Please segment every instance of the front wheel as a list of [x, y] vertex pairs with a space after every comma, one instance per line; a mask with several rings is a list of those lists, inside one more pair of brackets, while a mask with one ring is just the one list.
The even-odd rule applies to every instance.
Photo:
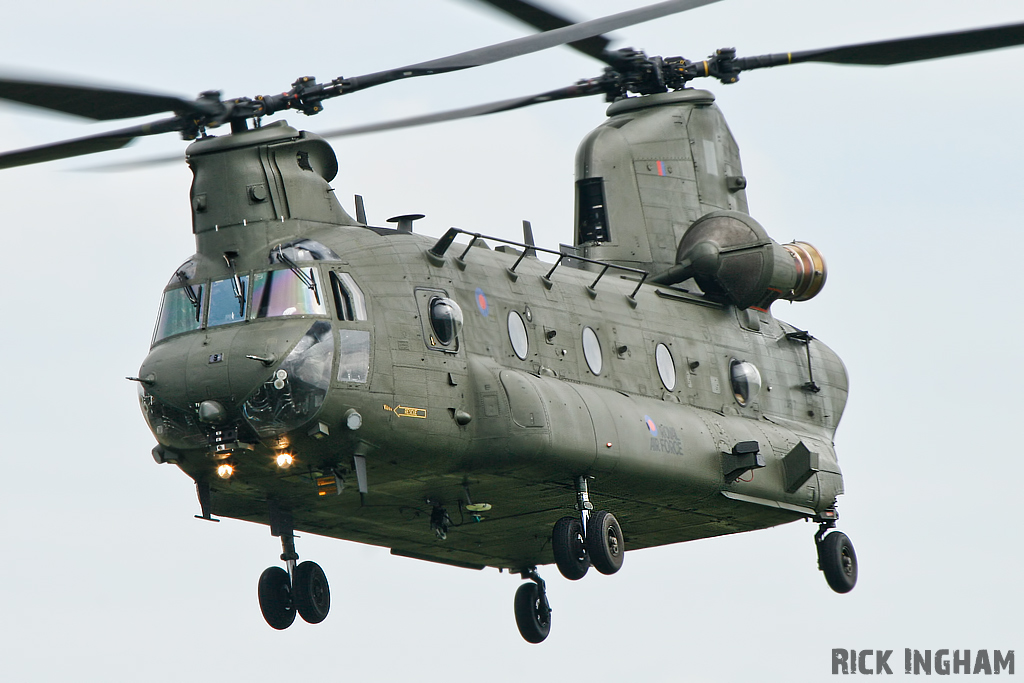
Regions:
[[294, 621], [296, 613], [292, 598], [291, 584], [288, 574], [284, 569], [275, 566], [267, 568], [260, 577], [258, 587], [258, 598], [262, 614], [269, 625], [274, 629], [283, 630], [289, 627]]
[[314, 624], [322, 622], [328, 614], [330, 607], [330, 591], [326, 575], [320, 566], [314, 562], [306, 561], [298, 565], [294, 571], [294, 580], [293, 591], [295, 606], [301, 616], [307, 623]]
[[606, 511], [599, 511], [592, 514], [587, 525], [586, 549], [592, 565], [600, 572], [607, 575], [614, 574], [621, 568], [624, 558], [624, 538], [619, 524], [614, 516]]
[[842, 532], [833, 532], [826, 535], [818, 545], [818, 552], [819, 564], [829, 586], [837, 593], [846, 593], [852, 590], [856, 584], [858, 573], [858, 565], [856, 556], [851, 540]]
[[518, 628], [523, 638], [529, 643], [536, 644], [545, 640], [549, 633], [551, 620], [550, 610], [545, 597], [537, 584], [532, 581], [526, 581], [516, 591], [514, 602], [515, 616]]

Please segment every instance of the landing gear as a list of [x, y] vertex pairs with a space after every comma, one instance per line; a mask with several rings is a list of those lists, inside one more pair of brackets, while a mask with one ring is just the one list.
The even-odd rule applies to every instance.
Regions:
[[580, 476], [575, 479], [577, 499], [576, 509], [581, 513], [579, 517], [563, 517], [554, 525], [552, 536], [552, 549], [557, 567], [564, 577], [570, 580], [577, 580], [583, 577], [592, 565], [600, 572], [609, 576], [621, 568], [624, 558], [624, 538], [619, 524], [613, 514], [606, 511], [592, 512], [594, 505], [590, 502], [586, 476]]
[[267, 568], [261, 575], [258, 586], [258, 594], [261, 611], [268, 624], [274, 629], [281, 630], [288, 628], [294, 621], [297, 612], [306, 622], [313, 624], [322, 622], [328, 614], [330, 607], [330, 592], [325, 573], [318, 564], [308, 561], [295, 565], [299, 558], [295, 550], [291, 515], [271, 505], [270, 513], [271, 533], [281, 538], [283, 550], [281, 559], [286, 562], [287, 570], [275, 566]]
[[[574, 481], [576, 491], [578, 516], [566, 516], [556, 522], [552, 531], [552, 550], [557, 567], [565, 578], [575, 581], [584, 577], [592, 564], [599, 572], [608, 575], [618, 572], [623, 563], [625, 547], [622, 531], [614, 515], [606, 511], [595, 511], [590, 501], [586, 476], [577, 476]], [[528, 581], [520, 586], [515, 595], [515, 611], [517, 624], [523, 638], [531, 643], [541, 643], [550, 631], [550, 607], [547, 601], [544, 583], [537, 574], [535, 567], [521, 573]]]
[[610, 575], [616, 573], [622, 566], [624, 558], [624, 540], [620, 526], [615, 517], [611, 513], [604, 511], [598, 511], [592, 515], [588, 523], [586, 547], [592, 564], [601, 574]]
[[819, 569], [824, 573], [826, 581], [832, 590], [838, 593], [846, 593], [852, 590], [856, 584], [858, 573], [858, 565], [855, 551], [849, 537], [842, 532], [834, 531], [826, 534], [826, 531], [834, 526], [834, 522], [822, 524], [815, 536], [818, 558]]
[[558, 520], [554, 526], [552, 536], [552, 548], [556, 564], [561, 574], [569, 580], [580, 580], [587, 572], [591, 563], [585, 544], [584, 527], [581, 519], [567, 516]]
[[300, 615], [307, 623], [314, 624], [320, 623], [327, 617], [330, 607], [330, 591], [325, 573], [319, 565], [307, 560], [296, 567], [294, 573], [293, 591], [295, 606]]
[[545, 583], [536, 572], [536, 568], [532, 568], [521, 573], [525, 581], [516, 592], [514, 601], [515, 615], [518, 628], [523, 638], [529, 643], [537, 644], [545, 640], [550, 632], [551, 616], [551, 610], [546, 597]]
[[274, 566], [266, 569], [260, 577], [258, 587], [258, 595], [261, 611], [268, 624], [274, 629], [283, 630], [289, 627], [294, 621], [296, 613], [291, 594], [291, 582], [287, 572], [282, 568]]

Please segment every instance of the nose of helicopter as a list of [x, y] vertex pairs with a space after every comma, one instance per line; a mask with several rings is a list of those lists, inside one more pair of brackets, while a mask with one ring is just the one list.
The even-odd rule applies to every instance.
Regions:
[[[213, 426], [245, 422], [261, 437], [273, 436], [312, 418], [322, 403], [329, 387], [333, 347], [330, 323], [324, 320], [296, 319], [277, 319], [236, 326], [229, 326], [171, 337], [154, 346], [140, 368], [143, 408], [158, 439], [170, 446], [200, 447], [204, 443], [200, 435]], [[180, 439], [173, 436], [175, 431], [182, 433]], [[188, 432], [192, 437], [180, 443]]]

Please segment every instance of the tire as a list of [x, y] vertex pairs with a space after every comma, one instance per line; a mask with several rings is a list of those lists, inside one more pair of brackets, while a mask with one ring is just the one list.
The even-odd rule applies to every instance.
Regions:
[[314, 624], [322, 622], [328, 615], [330, 608], [330, 589], [325, 573], [319, 565], [314, 562], [306, 561], [298, 565], [294, 571], [294, 580], [293, 591], [295, 606], [299, 614], [307, 623]]
[[625, 547], [621, 528], [614, 515], [606, 511], [597, 511], [591, 515], [587, 525], [587, 532], [586, 549], [591, 563], [601, 574], [610, 575], [616, 573], [623, 564]]
[[516, 623], [523, 638], [529, 643], [538, 644], [546, 639], [550, 631], [551, 614], [545, 598], [542, 595], [538, 585], [532, 581], [526, 581], [518, 588], [515, 595], [514, 603]]
[[289, 627], [294, 621], [296, 612], [292, 600], [290, 580], [288, 574], [284, 569], [275, 566], [267, 568], [260, 577], [258, 587], [258, 597], [261, 611], [267, 623], [274, 629], [283, 630]]
[[560, 519], [554, 524], [552, 535], [552, 549], [557, 567], [562, 575], [569, 580], [579, 580], [585, 576], [591, 564], [586, 549], [582, 521], [578, 518], [567, 516]]
[[833, 532], [826, 535], [818, 545], [818, 555], [820, 567], [830, 588], [837, 593], [846, 593], [852, 590], [856, 584], [858, 575], [858, 565], [856, 556], [851, 540], [842, 532]]

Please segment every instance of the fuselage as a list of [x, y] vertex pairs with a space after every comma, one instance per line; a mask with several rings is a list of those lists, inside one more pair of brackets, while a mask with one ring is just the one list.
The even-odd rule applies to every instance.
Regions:
[[[338, 169], [331, 147], [315, 136], [277, 125], [193, 144], [187, 157], [195, 175], [191, 199], [198, 252], [177, 270], [165, 289], [150, 352], [139, 373], [141, 406], [159, 444], [153, 455], [159, 462], [174, 463], [196, 481], [203, 512], [270, 524], [270, 509], [289, 511], [296, 529], [388, 547], [395, 553], [465, 566], [522, 569], [551, 561], [551, 525], [573, 509], [579, 477], [587, 477], [593, 499], [616, 514], [632, 549], [762, 528], [802, 518], [833, 520], [842, 479], [831, 441], [847, 396], [847, 376], [839, 358], [819, 341], [774, 319], [770, 310], [739, 309], [718, 298], [679, 286], [640, 284], [640, 271], [589, 263], [583, 257], [543, 260], [514, 247], [439, 241], [410, 231], [368, 227], [345, 213], [328, 184]], [[723, 173], [656, 177], [686, 201], [693, 184], [723, 182]], [[629, 216], [610, 212], [619, 227], [609, 231], [590, 226], [610, 247], [629, 238]], [[630, 111], [630, 122], [611, 129], [642, 133], [647, 120]], [[672, 173], [680, 170], [690, 142], [676, 145]], [[612, 159], [591, 137], [586, 158]], [[706, 96], [667, 105], [708, 108]], [[656, 107], [647, 115], [657, 129], [664, 113]], [[699, 210], [728, 208], [726, 198]]]
[[[268, 499], [292, 509], [298, 529], [392, 547], [397, 552], [459, 563], [516, 567], [548, 561], [545, 530], [574, 503], [570, 484], [577, 475], [591, 476], [596, 497], [612, 500], [633, 548], [748, 530], [830, 511], [842, 484], [831, 441], [846, 399], [846, 375], [840, 360], [822, 343], [786, 337], [795, 330], [765, 313], [742, 311], [675, 288], [642, 285], [611, 272], [591, 289], [596, 273], [562, 265], [547, 279], [552, 264], [528, 256], [510, 273], [518, 255], [476, 246], [466, 251], [457, 242], [441, 260], [427, 258], [433, 239], [406, 232], [296, 222], [285, 257], [316, 287], [303, 283], [290, 265], [273, 262], [276, 246], [269, 247], [252, 271], [235, 264], [243, 300], [228, 289], [233, 278], [227, 264], [201, 258], [189, 285], [200, 302], [199, 321], [156, 342], [139, 375], [153, 381], [142, 388], [156, 437], [191, 477], [212, 487], [213, 513], [265, 522]], [[484, 520], [439, 542], [428, 533], [426, 518], [433, 503], [459, 511], [469, 496], [494, 506]], [[460, 307], [464, 325], [446, 346], [432, 328], [430, 303], [445, 298]], [[756, 441], [765, 463], [728, 482], [724, 465], [737, 443]], [[816, 456], [809, 476], [793, 491], [790, 455], [800, 443]], [[731, 372], [738, 363], [756, 367], [761, 387], [738, 387]], [[196, 406], [211, 399], [226, 410], [219, 423], [208, 424], [196, 418]], [[185, 300], [180, 279], [169, 286], [164, 300]], [[227, 429], [227, 451], [215, 452], [213, 433]], [[215, 476], [216, 467], [228, 460], [235, 470], [227, 480]], [[286, 452], [295, 459], [287, 469], [277, 467], [274, 456]], [[168, 414], [190, 424], [172, 435]], [[336, 476], [347, 485], [342, 492], [321, 481]], [[226, 229], [265, 231], [259, 222]]]

